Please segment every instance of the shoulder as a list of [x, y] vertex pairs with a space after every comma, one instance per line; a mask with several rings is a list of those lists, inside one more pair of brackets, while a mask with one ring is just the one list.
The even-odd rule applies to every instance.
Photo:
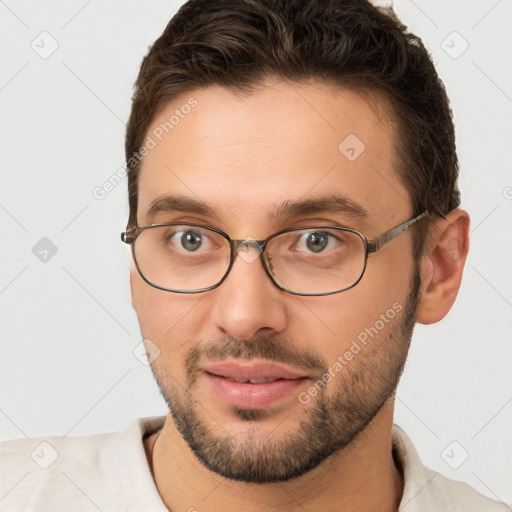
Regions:
[[404, 479], [404, 490], [399, 510], [405, 512], [487, 512], [511, 512], [510, 508], [505, 504], [486, 497], [467, 484], [462, 482], [450, 479], [435, 471], [423, 465], [415, 448], [406, 433], [399, 426], [393, 425], [393, 451], [397, 464], [402, 468]]
[[141, 492], [145, 498], [157, 503], [158, 495], [152, 485], [152, 480], [143, 444], [143, 436], [164, 423], [164, 416], [135, 419], [124, 431], [77, 437], [55, 436], [11, 440], [0, 443], [0, 494], [2, 511], [67, 511], [71, 502], [73, 511], [125, 509], [128, 500], [136, 501]]
[[46, 469], [65, 460], [76, 458], [84, 462], [95, 461], [108, 443], [117, 433], [105, 433], [94, 435], [77, 437], [53, 436], [11, 440], [0, 442], [0, 455], [2, 462], [2, 468], [6, 461], [28, 470], [34, 467]]
[[[81, 510], [80, 505], [82, 501], [90, 501], [95, 487], [112, 472], [111, 443], [116, 434], [99, 434], [90, 436], [76, 437], [60, 437], [54, 436], [12, 440], [0, 443], [0, 494], [2, 498], [2, 510], [33, 510], [37, 503], [37, 510], [42, 510], [46, 507], [58, 507], [55, 496], [59, 496], [59, 503], [66, 501], [77, 504], [76, 510]], [[113, 487], [110, 491], [115, 494], [118, 490]]]
[[481, 494], [472, 487], [466, 483], [450, 479], [426, 467], [424, 469], [427, 479], [430, 483], [430, 491], [435, 499], [435, 504], [439, 510], [457, 512], [510, 512], [512, 509], [505, 504], [489, 498]]

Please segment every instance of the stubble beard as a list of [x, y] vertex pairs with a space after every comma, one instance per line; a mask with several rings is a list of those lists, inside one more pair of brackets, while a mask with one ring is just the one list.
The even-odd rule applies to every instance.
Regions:
[[210, 470], [228, 479], [258, 484], [286, 481], [301, 476], [316, 467], [329, 457], [348, 446], [370, 423], [395, 392], [404, 367], [414, 326], [421, 282], [419, 270], [415, 270], [403, 311], [386, 332], [379, 333], [330, 383], [338, 388], [332, 396], [325, 397], [326, 385], [307, 407], [297, 402], [297, 407], [304, 407], [304, 414], [296, 429], [278, 437], [258, 434], [257, 424], [273, 414], [267, 409], [246, 409], [231, 407], [230, 411], [239, 420], [249, 425], [245, 437], [231, 435], [218, 426], [193, 395], [200, 372], [198, 365], [202, 357], [215, 357], [222, 360], [228, 357], [250, 359], [259, 357], [273, 361], [294, 363], [298, 366], [327, 371], [325, 363], [316, 353], [291, 351], [288, 345], [275, 338], [262, 338], [250, 343], [240, 343], [231, 337], [207, 346], [196, 346], [187, 353], [185, 369], [188, 383], [185, 388], [166, 376], [167, 370], [154, 362], [152, 369], [161, 393], [168, 406], [177, 428], [195, 456]]

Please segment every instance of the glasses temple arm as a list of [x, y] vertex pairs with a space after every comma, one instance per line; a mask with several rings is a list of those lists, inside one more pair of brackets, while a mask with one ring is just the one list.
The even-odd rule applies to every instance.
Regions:
[[385, 245], [391, 241], [414, 224], [429, 214], [426, 210], [423, 213], [413, 218], [406, 221], [378, 236], [373, 240], [367, 241], [368, 253], [373, 253], [378, 251]]
[[135, 237], [136, 231], [136, 229], [129, 229], [128, 231], [122, 232], [120, 236], [122, 241], [123, 242], [130, 245], [134, 243], [136, 236]]

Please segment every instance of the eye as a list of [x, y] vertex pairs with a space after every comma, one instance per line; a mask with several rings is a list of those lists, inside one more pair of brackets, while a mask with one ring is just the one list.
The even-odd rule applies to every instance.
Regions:
[[332, 249], [341, 242], [339, 238], [330, 233], [323, 231], [310, 231], [312, 232], [307, 232], [301, 235], [295, 249], [301, 252], [321, 253], [327, 249], [327, 248]]
[[211, 249], [213, 245], [212, 241], [204, 231], [193, 229], [181, 229], [168, 235], [168, 240], [179, 249], [183, 249], [188, 252], [194, 252], [200, 249], [207, 250]]

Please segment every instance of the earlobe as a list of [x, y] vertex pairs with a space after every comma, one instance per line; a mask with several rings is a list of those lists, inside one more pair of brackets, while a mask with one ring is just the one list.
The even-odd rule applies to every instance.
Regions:
[[449, 213], [445, 219], [440, 219], [432, 229], [432, 234], [429, 239], [421, 263], [422, 288], [416, 318], [417, 322], [425, 324], [432, 324], [444, 318], [451, 308], [457, 296], [469, 247], [469, 216], [465, 211], [458, 209]]

